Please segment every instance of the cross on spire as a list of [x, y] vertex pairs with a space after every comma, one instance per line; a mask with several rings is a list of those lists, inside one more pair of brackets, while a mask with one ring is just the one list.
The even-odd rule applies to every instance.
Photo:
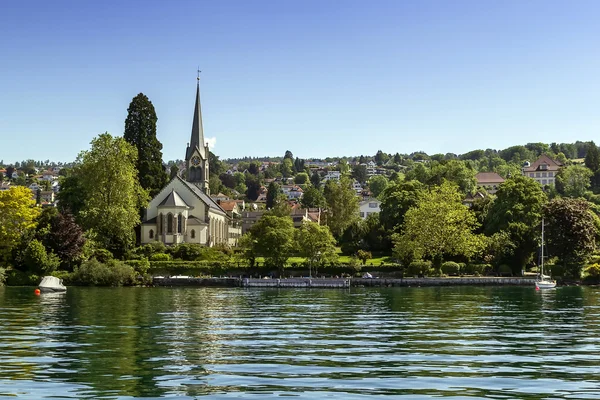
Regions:
[[198, 66], [197, 73], [197, 79], [199, 82], [200, 77], [199, 79], [201, 71], [201, 69], [200, 71]]

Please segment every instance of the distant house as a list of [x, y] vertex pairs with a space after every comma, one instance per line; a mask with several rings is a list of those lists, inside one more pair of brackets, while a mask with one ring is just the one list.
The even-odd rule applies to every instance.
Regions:
[[488, 193], [493, 194], [497, 191], [499, 185], [506, 181], [500, 175], [494, 172], [481, 172], [476, 174], [477, 184], [479, 188], [484, 188]]
[[462, 204], [470, 208], [472, 207], [474, 202], [484, 199], [487, 196], [483, 193], [481, 192], [477, 192], [474, 194], [467, 194], [467, 195], [463, 201]]
[[302, 188], [296, 185], [282, 185], [281, 189], [283, 193], [287, 198], [289, 200], [302, 198], [303, 192]]
[[381, 201], [372, 197], [371, 199], [364, 200], [359, 203], [359, 215], [361, 219], [365, 219], [371, 214], [380, 212]]
[[321, 181], [326, 182], [332, 180], [339, 181], [341, 178], [341, 172], [339, 171], [328, 171]]
[[522, 170], [523, 175], [527, 176], [535, 180], [543, 186], [548, 185], [554, 185], [556, 175], [562, 166], [560, 162], [552, 159], [546, 155], [542, 155], [532, 164], [526, 163]]
[[231, 222], [228, 229], [228, 246], [237, 246], [240, 238], [242, 234], [242, 208], [244, 204], [243, 199], [242, 201], [234, 200], [229, 200], [225, 201], [219, 201], [218, 203], [231, 219]]

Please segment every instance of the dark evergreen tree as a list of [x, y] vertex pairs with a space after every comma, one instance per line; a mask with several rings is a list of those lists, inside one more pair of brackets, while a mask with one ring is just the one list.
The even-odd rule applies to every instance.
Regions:
[[310, 180], [312, 185], [316, 188], [318, 188], [320, 185], [321, 178], [318, 172], [316, 170], [311, 176]]
[[588, 143], [587, 152], [585, 159], [585, 166], [593, 172], [597, 172], [600, 168], [600, 151], [593, 141]]
[[10, 166], [6, 168], [6, 175], [8, 179], [8, 180], [12, 180], [12, 176], [15, 170], [16, 169], [12, 166]]
[[128, 109], [128, 115], [125, 121], [124, 139], [136, 147], [138, 151], [137, 167], [138, 173], [138, 179], [142, 188], [146, 189], [153, 198], [166, 184], [168, 178], [163, 164], [162, 155], [162, 145], [156, 136], [156, 130], [157, 116], [153, 105], [149, 99], [143, 93], [139, 93], [131, 102]]
[[173, 164], [170, 168], [170, 179], [172, 179], [176, 176], [178, 175], [179, 169], [176, 164]]
[[279, 187], [276, 183], [272, 182], [269, 185], [267, 193], [266, 203], [266, 207], [269, 209], [273, 208], [275, 204], [277, 197], [279, 193]]

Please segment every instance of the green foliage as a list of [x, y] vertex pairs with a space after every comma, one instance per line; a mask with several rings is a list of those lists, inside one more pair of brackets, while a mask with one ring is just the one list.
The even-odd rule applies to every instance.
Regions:
[[252, 245], [254, 254], [264, 257], [266, 263], [270, 266], [278, 268], [281, 276], [283, 273], [283, 268], [287, 260], [290, 256], [295, 244], [294, 239], [294, 229], [291, 217], [281, 217], [273, 215], [265, 215], [254, 224], [250, 230], [253, 240]]
[[93, 259], [82, 263], [82, 266], [77, 267], [72, 275], [72, 282], [80, 285], [97, 286], [116, 286], [129, 285], [135, 283], [135, 271], [132, 267], [116, 260], [111, 260], [107, 263], [103, 263], [97, 260]]
[[136, 272], [142, 275], [146, 275], [148, 272], [150, 268], [150, 263], [148, 259], [146, 258], [141, 258], [143, 259], [135, 260], [128, 260], [124, 263], [132, 267], [133, 267]]
[[377, 175], [369, 178], [369, 189], [372, 195], [377, 198], [382, 194], [387, 187], [389, 183], [388, 179], [382, 175]]
[[362, 250], [358, 250], [356, 256], [359, 260], [361, 260], [364, 265], [368, 259], [372, 259], [372, 253], [361, 249]]
[[304, 208], [320, 208], [322, 209], [326, 207], [326, 201], [321, 190], [313, 186], [310, 186], [304, 190], [303, 195], [300, 200], [301, 204]]
[[280, 191], [279, 185], [272, 181], [269, 185], [266, 198], [266, 205], [267, 209], [269, 209], [273, 208], [276, 202], [276, 200]]
[[96, 240], [105, 248], [119, 255], [123, 254], [135, 242], [134, 227], [140, 223], [139, 207], [144, 205], [147, 200], [147, 193], [140, 185], [137, 179], [136, 161], [137, 157], [137, 149], [123, 139], [106, 133], [100, 135], [91, 142], [91, 150], [82, 152], [78, 158], [79, 165], [77, 172], [81, 179], [81, 188], [87, 194], [84, 207], [80, 214], [83, 227], [96, 232]]
[[36, 239], [32, 239], [29, 243], [25, 250], [23, 259], [25, 270], [41, 275], [48, 275], [52, 272], [57, 269], [60, 264], [60, 259], [52, 252], [48, 253], [42, 243]]
[[344, 177], [338, 182], [329, 179], [324, 189], [324, 195], [327, 202], [326, 218], [326, 222], [334, 236], [339, 238], [342, 234], [358, 217], [358, 199], [354, 191], [351, 186], [350, 180]]
[[[201, 258], [203, 253], [203, 248], [200, 244], [186, 243], [181, 243], [171, 248], [170, 251], [174, 258], [182, 260], [189, 261], [197, 260]], [[166, 252], [166, 247], [165, 249], [160, 252]], [[150, 257], [153, 254], [149, 254]]]
[[[299, 256], [306, 258], [306, 262], [310, 268], [326, 263], [337, 262], [337, 251], [335, 247], [335, 240], [327, 226], [322, 226], [313, 222], [305, 222], [299, 229], [295, 230], [295, 236], [296, 248]], [[315, 273], [317, 272], [315, 268]]]
[[419, 181], [413, 180], [399, 182], [391, 184], [385, 189], [381, 195], [381, 201], [379, 217], [384, 228], [391, 232], [399, 233], [404, 222], [404, 217], [406, 213], [411, 207], [415, 206], [424, 187]]
[[155, 253], [150, 257], [150, 261], [170, 261], [172, 258], [170, 254], [160, 253]]
[[93, 254], [91, 258], [95, 259], [101, 263], [106, 263], [112, 260], [113, 260], [113, 254], [109, 251], [105, 249], [100, 248], [96, 248], [95, 250], [94, 248]]
[[581, 268], [595, 249], [597, 232], [595, 215], [591, 212], [590, 203], [583, 199], [557, 198], [547, 203], [544, 208], [546, 235], [546, 242], [549, 254], [558, 257], [561, 263], [567, 267], [571, 276], [580, 277]]
[[353, 178], [360, 183], [362, 183], [366, 182], [368, 178], [368, 174], [367, 169], [365, 165], [359, 165], [361, 164], [353, 166], [352, 171], [352, 178]]
[[313, 187], [318, 188], [319, 188], [320, 184], [321, 178], [318, 172], [316, 170], [311, 176], [310, 181]]
[[585, 157], [585, 166], [594, 173], [600, 169], [600, 151], [593, 141], [590, 141], [587, 146], [587, 153]]
[[512, 276], [513, 274], [513, 270], [509, 265], [503, 264], [498, 267], [498, 274], [501, 276]]
[[6, 269], [2, 267], [0, 267], [0, 286], [2, 286], [5, 284], [7, 276]]
[[459, 275], [461, 271], [460, 272], [460, 267], [458, 263], [451, 261], [447, 261], [442, 264], [441, 270], [444, 275]]
[[31, 192], [27, 187], [16, 186], [4, 191], [0, 191], [0, 262], [4, 256], [8, 257], [12, 249], [19, 244], [22, 237], [28, 232], [35, 228], [36, 224], [36, 220], [40, 213], [40, 209], [35, 206], [35, 202], [31, 197]]
[[59, 178], [60, 186], [60, 190], [57, 195], [58, 204], [58, 208], [61, 213], [71, 213], [79, 221], [80, 219], [79, 214], [85, 208], [86, 193], [84, 190], [81, 177], [77, 174], [77, 170], [69, 170], [64, 177]]
[[583, 271], [583, 278], [585, 283], [592, 284], [599, 284], [600, 282], [600, 264], [597, 263], [586, 266]]
[[486, 274], [487, 273], [492, 271], [493, 269], [492, 265], [488, 264], [474, 263], [467, 263], [463, 269], [461, 269], [461, 272], [466, 275], [470, 275], [481, 276]]
[[593, 172], [585, 166], [577, 165], [569, 165], [571, 166], [562, 167], [556, 175], [555, 186], [558, 192], [559, 193], [565, 196], [572, 197], [584, 197], [585, 193], [590, 187], [590, 179], [593, 175]]
[[499, 188], [496, 194], [496, 198], [489, 209], [485, 223], [484, 230], [488, 236], [501, 231], [507, 232], [514, 247], [511, 256], [505, 261], [513, 266], [515, 274], [520, 272], [532, 258], [533, 254], [537, 251], [541, 232], [539, 228], [541, 219], [542, 207], [546, 200], [546, 196], [537, 182], [530, 178], [518, 174], [506, 180]]
[[[139, 257], [149, 258], [153, 255], [157, 253], [167, 253], [167, 248], [165, 244], [159, 241], [153, 241], [137, 248], [132, 252]], [[183, 250], [184, 252], [187, 247], [198, 246], [200, 245], [185, 244], [181, 244], [183, 245], [178, 245], [170, 249], [172, 253], [177, 252], [180, 246], [184, 246]]]
[[11, 286], [35, 286], [39, 284], [41, 280], [37, 274], [13, 269], [8, 272], [6, 279], [6, 285]]
[[416, 254], [426, 257], [436, 262], [436, 267], [439, 268], [444, 255], [452, 255], [470, 258], [479, 252], [483, 246], [481, 237], [472, 233], [477, 226], [475, 215], [462, 203], [462, 196], [456, 185], [446, 181], [441, 186], [432, 188], [429, 192], [424, 192], [416, 206], [406, 212], [404, 223], [404, 232], [400, 241], [402, 247], [406, 243], [410, 243]]
[[125, 123], [125, 129], [123, 138], [137, 149], [137, 160], [136, 164], [138, 180], [142, 188], [149, 192], [150, 196], [153, 197], [167, 184], [167, 175], [163, 166], [162, 153], [162, 145], [156, 135], [156, 129], [157, 117], [153, 104], [143, 93], [139, 93], [131, 102], [128, 109], [128, 113]]
[[432, 265], [431, 261], [416, 260], [418, 261], [412, 261], [409, 265], [406, 271], [407, 276], [429, 276], [432, 272]]
[[307, 173], [305, 172], [300, 172], [295, 176], [294, 181], [295, 184], [301, 185], [305, 184], [309, 182], [309, 177]]

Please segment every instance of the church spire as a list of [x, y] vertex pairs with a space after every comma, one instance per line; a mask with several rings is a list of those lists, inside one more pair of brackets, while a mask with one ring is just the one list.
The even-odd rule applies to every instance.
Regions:
[[199, 71], [198, 71], [196, 100], [195, 104], [193, 120], [191, 136], [187, 156], [189, 157], [190, 153], [197, 149], [200, 154], [201, 154], [202, 158], [207, 158], [204, 149], [205, 145], [204, 140], [202, 118], [200, 98], [199, 79]]

